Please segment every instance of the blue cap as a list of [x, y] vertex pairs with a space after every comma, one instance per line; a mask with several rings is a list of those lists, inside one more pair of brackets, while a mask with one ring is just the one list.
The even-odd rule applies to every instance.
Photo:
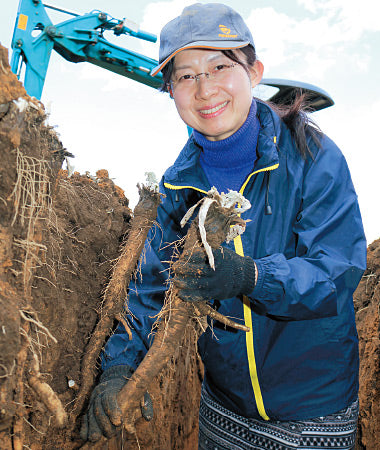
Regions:
[[250, 31], [241, 16], [235, 11], [227, 5], [216, 3], [210, 3], [206, 4], [196, 3], [185, 8], [180, 16], [177, 17], [165, 25], [160, 34], [159, 65], [152, 70], [151, 75], [154, 76], [179, 52], [185, 49], [194, 48], [201, 48], [223, 50], [239, 48], [246, 46], [249, 44], [254, 45], [253, 39]]

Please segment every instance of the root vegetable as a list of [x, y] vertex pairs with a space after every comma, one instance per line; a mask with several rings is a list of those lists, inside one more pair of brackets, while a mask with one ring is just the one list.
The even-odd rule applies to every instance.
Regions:
[[39, 369], [39, 364], [37, 356], [34, 353], [33, 357], [30, 373], [28, 377], [28, 382], [39, 398], [53, 415], [55, 419], [56, 423], [59, 428], [63, 428], [66, 424], [68, 419], [67, 414], [63, 407], [61, 402], [57, 395], [53, 390], [48, 384], [41, 380], [41, 375]]
[[[89, 394], [94, 382], [94, 377], [96, 361], [106, 338], [109, 333], [115, 318], [120, 317], [127, 294], [126, 290], [130, 279], [142, 251], [148, 232], [157, 216], [157, 209], [161, 201], [161, 195], [153, 188], [142, 186], [139, 190], [140, 199], [134, 210], [134, 215], [132, 221], [131, 227], [126, 240], [123, 244], [121, 254], [114, 267], [110, 281], [105, 291], [100, 319], [92, 335], [83, 358], [80, 389], [72, 412], [72, 416], [73, 422], [78, 417]], [[126, 327], [126, 331], [130, 334], [127, 324], [123, 322]]]
[[[178, 297], [177, 290], [173, 285], [169, 288], [165, 305], [160, 315], [160, 320], [153, 344], [143, 360], [128, 382], [118, 394], [118, 402], [123, 413], [124, 417], [123, 425], [127, 432], [135, 434], [135, 421], [140, 415], [140, 402], [152, 379], [164, 368], [180, 343], [187, 324], [197, 315], [206, 313], [211, 315], [214, 310], [205, 303], [198, 303], [194, 305], [183, 301]], [[208, 204], [208, 211], [204, 225], [207, 236], [208, 244], [213, 248], [218, 248], [226, 238], [230, 231], [231, 226], [236, 224], [245, 227], [245, 222], [235, 213], [234, 206], [222, 208], [219, 195], [213, 195], [214, 201]], [[175, 265], [185, 264], [189, 257], [196, 247], [204, 248], [200, 234], [198, 217], [191, 225], [185, 239], [184, 250]], [[218, 313], [213, 316], [222, 319], [223, 323], [245, 331], [250, 331], [247, 327], [233, 322]]]

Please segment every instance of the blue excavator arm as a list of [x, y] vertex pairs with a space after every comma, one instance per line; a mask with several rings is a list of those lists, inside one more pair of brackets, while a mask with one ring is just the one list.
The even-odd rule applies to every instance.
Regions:
[[[104, 38], [103, 31], [110, 30], [117, 36], [124, 34], [153, 42], [157, 39], [155, 35], [139, 30], [134, 23], [124, 20], [118, 20], [101, 11], [93, 11], [85, 15], [81, 15], [43, 4], [40, 0], [20, 0], [11, 46], [13, 50], [11, 61], [11, 70], [19, 76], [25, 64], [24, 86], [29, 95], [40, 99], [42, 92], [52, 50], [56, 51], [67, 60], [74, 63], [83, 62], [89, 62], [157, 89], [162, 83], [162, 75], [153, 77], [149, 74], [157, 64], [155, 60], [113, 44]], [[49, 7], [74, 16], [61, 23], [53, 25], [45, 9]]]
[[[153, 77], [149, 74], [157, 64], [156, 60], [113, 44], [104, 37], [104, 31], [112, 31], [117, 37], [123, 34], [153, 42], [157, 39], [153, 34], [140, 30], [136, 24], [127, 20], [116, 19], [104, 12], [96, 10], [86, 14], [82, 15], [53, 6], [44, 4], [39, 0], [20, 0], [11, 46], [13, 50], [11, 61], [11, 68], [19, 77], [25, 65], [24, 85], [28, 94], [40, 100], [44, 84], [51, 54], [53, 49], [68, 61], [76, 63], [83, 62], [91, 63], [157, 89], [162, 85], [162, 77], [160, 73]], [[293, 81], [277, 79], [263, 79], [261, 84], [275, 88], [276, 92], [266, 99], [275, 103], [284, 104], [290, 104], [297, 93], [301, 92], [307, 95], [311, 110], [319, 110], [335, 104], [325, 91], [314, 85]], [[54, 26], [46, 12], [48, 8], [68, 14], [71, 18]]]

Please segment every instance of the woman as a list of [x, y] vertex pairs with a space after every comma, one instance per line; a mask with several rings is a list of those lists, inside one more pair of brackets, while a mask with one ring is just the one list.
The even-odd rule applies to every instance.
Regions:
[[366, 246], [357, 199], [344, 157], [332, 141], [308, 122], [298, 103], [287, 110], [278, 111], [252, 97], [252, 88], [260, 82], [264, 67], [256, 57], [252, 35], [240, 15], [225, 5], [197, 3], [184, 9], [181, 15], [166, 25], [161, 34], [159, 65], [154, 72], [162, 71], [165, 81], [164, 90], [169, 92], [183, 121], [194, 130], [173, 166], [166, 171], [161, 182], [161, 192], [166, 195], [158, 214], [158, 227], [152, 227], [146, 248], [146, 261], [142, 266], [142, 283], [130, 290], [129, 307], [134, 317], [128, 321], [134, 335], [131, 341], [121, 324], [107, 343], [103, 358], [103, 374], [92, 396], [82, 430], [83, 439], [97, 440], [102, 434], [111, 435], [121, 419], [115, 396], [143, 358], [151, 342], [150, 330], [156, 314], [161, 308], [166, 287], [167, 263], [171, 257], [169, 242], [174, 242], [186, 232], [178, 225], [185, 213], [214, 185], [221, 192], [240, 190], [253, 206], [242, 217], [248, 221], [246, 232], [221, 250], [214, 251], [216, 270], [211, 270], [202, 254], [194, 253], [188, 265], [197, 264], [201, 274], [196, 280], [187, 272], [176, 273], [174, 279], [184, 301], [209, 300], [223, 314], [244, 320], [251, 329], [249, 333], [224, 328], [216, 324], [199, 338], [199, 350], [205, 366], [200, 412], [199, 449], [239, 449], [354, 448], [358, 407], [358, 352], [352, 295], [365, 268]]

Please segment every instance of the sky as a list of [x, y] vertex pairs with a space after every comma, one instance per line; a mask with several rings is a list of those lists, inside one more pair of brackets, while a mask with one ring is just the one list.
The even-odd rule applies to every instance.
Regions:
[[[368, 244], [380, 237], [380, 170], [379, 118], [380, 104], [380, 28], [378, 0], [224, 0], [225, 4], [230, 5], [242, 15], [252, 32], [257, 53], [265, 68], [264, 77], [289, 79], [314, 84], [329, 93], [336, 105], [311, 115], [320, 127], [341, 149], [347, 160], [358, 197]], [[137, 184], [145, 181], [144, 172], [153, 171], [159, 178], [174, 161], [187, 140], [187, 130], [177, 113], [174, 103], [167, 95], [141, 84], [87, 63], [69, 63], [53, 51], [41, 100], [49, 113], [49, 124], [54, 126], [67, 150], [76, 156], [70, 163], [81, 173], [88, 171], [93, 174], [99, 169], [107, 169], [117, 185], [124, 189], [132, 208], [138, 200]], [[118, 19], [126, 18], [138, 24], [142, 30], [159, 35], [162, 26], [181, 13], [182, 9], [195, 1], [179, 0], [158, 1], [84, 0], [49, 0], [48, 4], [82, 14], [95, 10], [101, 10]], [[2, 0], [0, 19], [0, 43], [10, 49], [18, 5], [18, 0]], [[110, 34], [106, 37], [118, 45], [158, 59], [159, 42], [151, 43], [128, 36], [115, 37]], [[55, 24], [72, 17], [47, 10], [52, 22]]]

